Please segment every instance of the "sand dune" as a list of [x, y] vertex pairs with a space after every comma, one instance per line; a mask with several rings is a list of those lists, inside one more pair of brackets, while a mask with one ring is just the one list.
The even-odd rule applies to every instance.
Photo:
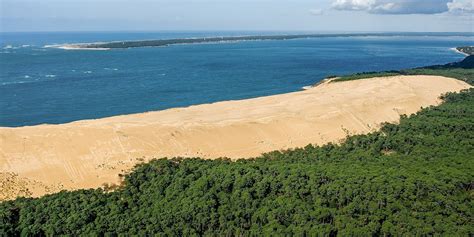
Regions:
[[304, 91], [238, 101], [230, 101], [145, 113], [82, 121], [59, 125], [44, 125], [16, 128], [0, 128], [0, 199], [9, 199], [18, 196], [37, 196], [65, 189], [92, 188], [98, 187], [106, 183], [119, 183], [119, 174], [133, 167], [136, 163], [154, 158], [179, 156], [213, 158], [221, 157], [242, 158], [257, 156], [263, 152], [304, 146], [308, 144], [322, 144], [341, 140], [349, 133], [354, 134], [367, 133], [378, 128], [381, 123], [387, 121], [394, 122], [398, 120], [400, 114], [411, 114], [424, 107], [440, 103], [439, 96], [444, 93], [468, 88], [469, 84], [453, 79], [436, 76], [399, 76], [395, 77], [367, 79], [347, 82], [325, 83]]

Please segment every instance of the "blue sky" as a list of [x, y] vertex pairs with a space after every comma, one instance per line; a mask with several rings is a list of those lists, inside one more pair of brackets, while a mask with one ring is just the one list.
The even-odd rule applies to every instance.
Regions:
[[454, 31], [473, 32], [474, 0], [0, 0], [0, 31], [162, 31], [167, 30], [176, 31], [199, 30], [210, 31], [214, 30], [283, 31]]

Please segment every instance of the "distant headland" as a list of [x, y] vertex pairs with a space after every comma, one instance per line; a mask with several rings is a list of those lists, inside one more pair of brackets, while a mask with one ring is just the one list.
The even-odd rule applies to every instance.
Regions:
[[286, 40], [310, 38], [346, 37], [366, 37], [413, 36], [443, 36], [443, 33], [342, 33], [340, 34], [304, 34], [282, 35], [265, 35], [243, 36], [230, 36], [210, 37], [188, 38], [162, 39], [127, 41], [100, 42], [92, 43], [85, 43], [69, 44], [46, 46], [47, 47], [52, 47], [73, 50], [97, 50], [120, 49], [144, 47], [159, 47], [182, 44], [218, 43], [245, 41], [274, 40]]
[[467, 56], [474, 55], [474, 46], [463, 46], [461, 47], [457, 47], [456, 50], [457, 51], [461, 53], [466, 55]]

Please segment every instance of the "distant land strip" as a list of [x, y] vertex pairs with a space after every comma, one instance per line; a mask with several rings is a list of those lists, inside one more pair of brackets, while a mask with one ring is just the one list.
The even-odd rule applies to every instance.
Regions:
[[269, 40], [285, 40], [309, 38], [347, 37], [359, 37], [382, 36], [446, 36], [445, 34], [435, 33], [422, 33], [424, 34], [416, 33], [356, 33], [354, 34], [306, 34], [284, 35], [273, 35], [251, 36], [232, 36], [210, 37], [187, 38], [167, 39], [144, 40], [132, 41], [118, 41], [108, 42], [88, 43], [84, 43], [60, 45], [54, 46], [56, 47], [66, 49], [119, 49], [143, 47], [154, 47], [167, 46], [179, 44], [217, 43], [223, 42], [246, 41]]
[[459, 52], [464, 54], [468, 56], [473, 55], [474, 55], [474, 46], [464, 46], [462, 47], [458, 47], [455, 49]]

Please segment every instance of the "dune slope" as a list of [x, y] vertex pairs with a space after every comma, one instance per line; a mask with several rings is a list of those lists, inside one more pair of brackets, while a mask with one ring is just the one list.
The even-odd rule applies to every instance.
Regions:
[[332, 83], [325, 83], [304, 91], [238, 101], [230, 101], [145, 113], [82, 121], [59, 125], [44, 125], [16, 128], [0, 128], [0, 199], [9, 199], [19, 196], [37, 196], [65, 189], [92, 188], [119, 182], [119, 174], [128, 170], [137, 163], [153, 158], [174, 156], [213, 158], [223, 157], [238, 158], [248, 158], [270, 151], [304, 146], [308, 144], [321, 144], [339, 141], [349, 134], [363, 134], [377, 129], [382, 122], [396, 122], [401, 114], [411, 114], [423, 107], [440, 104], [439, 96], [444, 93], [459, 91], [470, 87], [467, 83], [449, 78], [437, 76], [398, 76]]

